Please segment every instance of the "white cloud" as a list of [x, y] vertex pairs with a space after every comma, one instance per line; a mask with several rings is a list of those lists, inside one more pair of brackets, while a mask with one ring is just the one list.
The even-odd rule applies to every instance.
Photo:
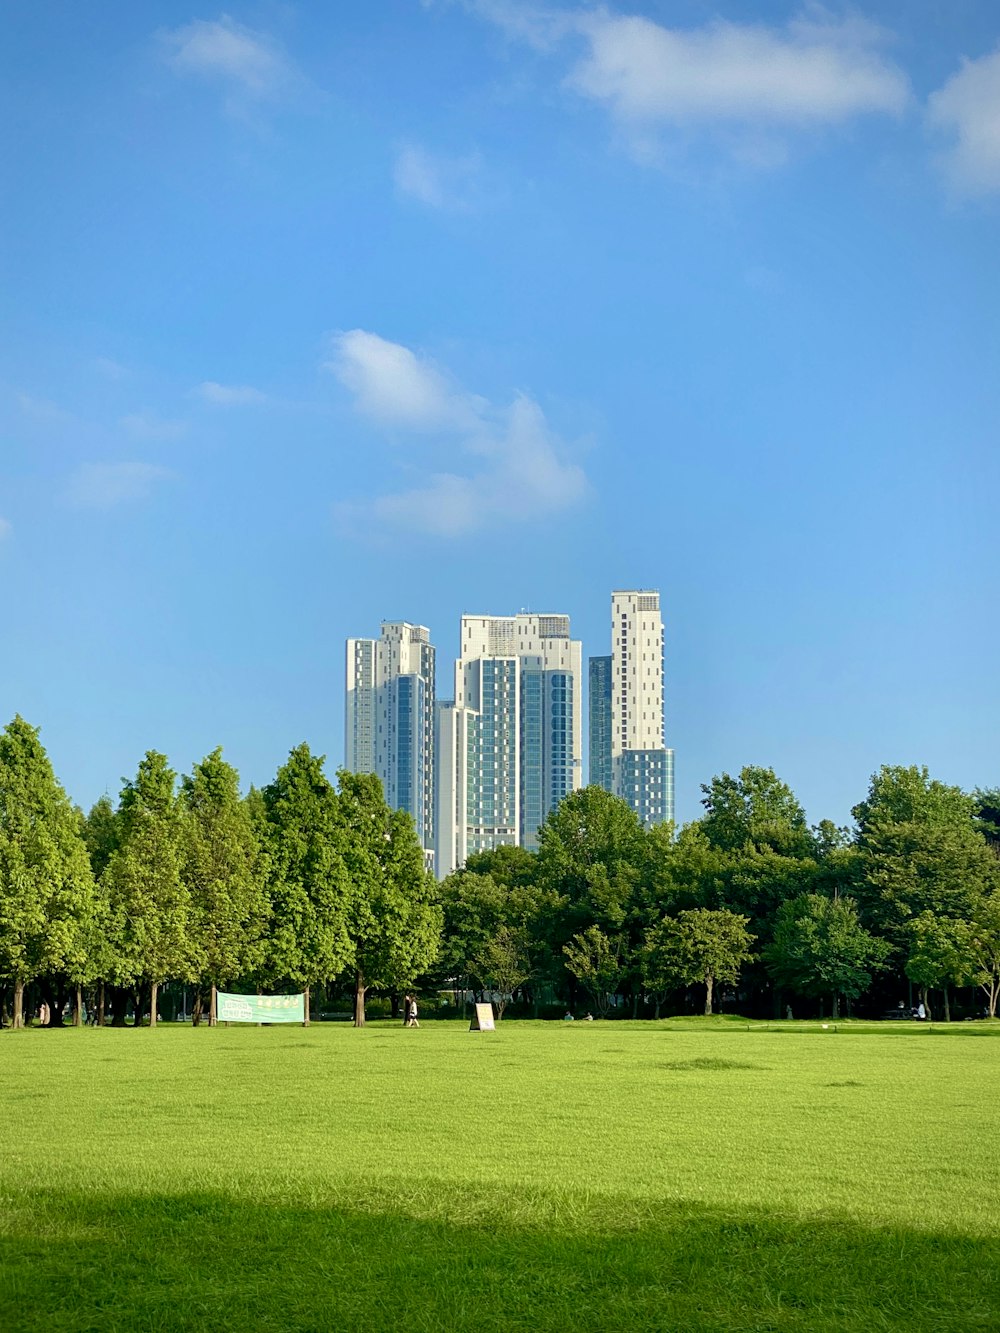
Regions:
[[107, 509], [122, 503], [141, 500], [148, 497], [157, 483], [175, 475], [165, 468], [142, 462], [123, 462], [112, 464], [82, 464], [71, 477], [66, 498], [74, 507]]
[[149, 412], [129, 414], [121, 418], [120, 425], [134, 438], [144, 440], [168, 440], [180, 438], [186, 433], [187, 425], [184, 421], [166, 419]]
[[158, 35], [167, 51], [167, 61], [175, 71], [221, 81], [244, 96], [254, 99], [268, 99], [282, 94], [302, 80], [291, 59], [269, 35], [244, 26], [225, 14], [216, 21], [196, 20], [172, 30], [161, 31]]
[[219, 406], [247, 406], [267, 402], [267, 395], [252, 386], [227, 386], [215, 382], [205, 381], [194, 392], [206, 401]]
[[525, 395], [517, 395], [509, 406], [498, 406], [453, 385], [438, 368], [406, 347], [356, 329], [335, 339], [336, 356], [330, 367], [355, 396], [357, 409], [380, 423], [406, 431], [442, 435], [455, 456], [455, 470], [430, 473], [423, 484], [382, 495], [368, 502], [339, 504], [336, 511], [343, 524], [372, 532], [372, 525], [415, 531], [442, 537], [460, 537], [486, 527], [519, 523], [570, 508], [587, 496], [589, 486], [583, 470], [568, 460], [564, 443], [550, 428], [539, 405]]
[[334, 358], [326, 365], [355, 396], [359, 411], [382, 424], [417, 431], [475, 430], [486, 403], [452, 385], [446, 376], [427, 359], [418, 357], [409, 348], [359, 329], [337, 335], [333, 340]]
[[1000, 46], [996, 51], [977, 60], [966, 60], [959, 71], [928, 99], [928, 122], [933, 129], [953, 139], [951, 149], [942, 156], [942, 164], [953, 186], [961, 193], [976, 195], [1000, 191]]
[[418, 145], [408, 145], [399, 150], [394, 167], [394, 180], [397, 191], [433, 208], [462, 212], [474, 208], [480, 192], [481, 160], [477, 154], [461, 157], [449, 157], [432, 153]]
[[0, 542], [10, 537], [13, 530], [12, 525], [9, 520], [0, 517]]
[[581, 20], [580, 28], [589, 42], [589, 54], [570, 75], [570, 84], [582, 93], [608, 105], [616, 115], [633, 120], [662, 120], [677, 124], [714, 121], [775, 125], [798, 125], [841, 121], [866, 112], [901, 113], [909, 97], [905, 77], [872, 49], [876, 33], [867, 25], [833, 26], [798, 21], [783, 31], [756, 25], [740, 25], [719, 21], [695, 30], [668, 29], [644, 18], [602, 14]]
[[664, 130], [721, 133], [728, 150], [747, 165], [777, 166], [787, 155], [776, 137], [873, 113], [900, 115], [912, 97], [906, 76], [877, 50], [885, 35], [874, 25], [862, 19], [833, 20], [819, 4], [808, 5], [803, 15], [782, 27], [714, 21], [698, 28], [669, 28], [650, 19], [601, 8], [584, 11], [529, 10], [531, 21], [504, 0], [474, 0], [474, 9], [509, 34], [544, 50], [572, 36], [585, 43], [585, 53], [567, 73], [566, 86], [607, 109], [643, 160], [656, 160], [658, 137]]

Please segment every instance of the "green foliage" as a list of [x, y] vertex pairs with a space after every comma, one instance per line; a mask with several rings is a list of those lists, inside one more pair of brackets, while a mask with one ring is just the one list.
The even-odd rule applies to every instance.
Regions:
[[980, 899], [976, 906], [970, 926], [970, 950], [974, 979], [987, 996], [989, 1017], [996, 1018], [998, 998], [1000, 994], [1000, 892], [995, 892]]
[[423, 850], [410, 815], [387, 806], [378, 776], [340, 771], [337, 805], [341, 855], [352, 887], [348, 926], [356, 998], [355, 1023], [361, 1027], [365, 1023], [364, 996], [370, 986], [404, 989], [432, 965], [439, 951], [442, 917], [433, 881], [425, 870]]
[[702, 787], [706, 814], [701, 823], [705, 836], [712, 845], [722, 851], [733, 852], [749, 845], [790, 856], [807, 856], [813, 850], [804, 810], [788, 786], [779, 780], [772, 769], [746, 765], [736, 779], [725, 772]]
[[483, 989], [493, 992], [498, 1020], [502, 1019], [508, 999], [521, 986], [530, 979], [532, 973], [530, 943], [526, 930], [501, 923], [491, 936], [482, 941], [470, 961], [469, 970]]
[[174, 775], [164, 755], [149, 750], [140, 763], [136, 777], [123, 786], [118, 810], [119, 844], [111, 854], [101, 881], [107, 895], [109, 930], [113, 946], [110, 958], [109, 978], [118, 985], [158, 984], [168, 979], [192, 979], [193, 973], [190, 935], [191, 897], [182, 875], [181, 830]]
[[706, 986], [706, 1014], [711, 1014], [713, 990], [716, 981], [735, 983], [743, 966], [751, 956], [751, 946], [755, 938], [747, 929], [747, 918], [726, 909], [716, 910], [697, 908], [680, 912], [676, 918], [666, 918], [647, 934], [644, 955], [644, 970], [656, 990], [699, 982]]
[[837, 997], [855, 1000], [869, 988], [873, 974], [884, 966], [890, 950], [887, 942], [871, 935], [861, 924], [855, 903], [849, 898], [835, 900], [810, 892], [783, 904], [778, 912], [773, 942], [763, 950], [768, 968], [778, 985], [807, 996], [831, 996], [837, 1013]]
[[263, 979], [272, 984], [290, 982], [296, 986], [308, 987], [335, 979], [353, 960], [353, 946], [350, 932], [353, 892], [342, 854], [343, 841], [336, 793], [323, 772], [323, 758], [313, 756], [306, 744], [295, 747], [271, 784], [263, 790], [264, 850], [268, 857], [268, 890], [272, 914], [266, 943]]
[[600, 1016], [606, 1014], [626, 970], [621, 939], [607, 937], [596, 924], [575, 935], [563, 948], [567, 967], [592, 997]]
[[930, 779], [926, 768], [883, 767], [872, 779], [867, 799], [853, 809], [859, 826], [859, 844], [864, 860], [863, 905], [870, 922], [893, 941], [905, 957], [907, 946], [907, 922], [922, 913], [968, 921], [979, 897], [996, 883], [998, 862], [976, 822], [976, 802], [961, 790]]
[[91, 926], [96, 908], [94, 885], [80, 818], [57, 781], [36, 729], [18, 716], [0, 733], [0, 973], [18, 986], [45, 974], [59, 973], [80, 981], [88, 976]]
[[192, 900], [189, 933], [192, 970], [199, 980], [222, 987], [236, 979], [258, 975], [263, 965], [265, 934], [270, 910], [265, 887], [267, 865], [248, 805], [240, 797], [237, 771], [222, 759], [221, 749], [214, 750], [181, 781], [181, 851], [183, 879]]

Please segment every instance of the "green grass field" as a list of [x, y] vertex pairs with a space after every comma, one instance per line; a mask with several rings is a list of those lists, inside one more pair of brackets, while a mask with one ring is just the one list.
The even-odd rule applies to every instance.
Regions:
[[460, 1025], [279, 1028], [30, 1031], [0, 1034], [0, 1327], [7, 1333], [97, 1330], [474, 1330], [478, 1333], [592, 1330], [903, 1331], [1000, 1330], [997, 1241], [1000, 1230], [1000, 1025], [863, 1027], [679, 1021], [659, 1023], [507, 1023], [496, 1034], [470, 1034]]

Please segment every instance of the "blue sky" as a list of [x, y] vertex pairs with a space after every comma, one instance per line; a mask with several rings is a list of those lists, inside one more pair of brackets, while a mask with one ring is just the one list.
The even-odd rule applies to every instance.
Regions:
[[667, 622], [667, 735], [677, 752], [679, 818], [699, 815], [699, 783], [748, 763], [770, 764], [800, 795], [811, 819], [845, 820], [880, 763], [917, 763], [963, 787], [1000, 783], [997, 585], [1000, 373], [1000, 10], [992, 0], [886, 0], [844, 8], [761, 0], [658, 0], [624, 8], [479, 0], [343, 0], [335, 5], [46, 2], [6, 4], [0, 16], [3, 206], [0, 210], [0, 715], [35, 723], [71, 796], [86, 808], [156, 747], [182, 771], [219, 743], [248, 782], [264, 783], [300, 739], [342, 762], [343, 640], [400, 617], [430, 625], [446, 695], [462, 612], [567, 611], [588, 655], [607, 651], [611, 588], [659, 587]]

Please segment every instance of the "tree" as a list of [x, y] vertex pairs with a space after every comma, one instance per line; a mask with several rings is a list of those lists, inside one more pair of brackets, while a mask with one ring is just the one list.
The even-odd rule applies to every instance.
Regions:
[[[174, 774], [163, 754], [149, 750], [139, 765], [135, 779], [124, 783], [118, 807], [119, 845], [110, 855], [103, 878], [108, 892], [109, 923], [115, 939], [111, 971], [118, 985], [150, 988], [150, 1027], [156, 1027], [159, 986], [168, 979], [191, 979], [191, 897], [181, 873], [181, 832]], [[135, 1023], [141, 1021], [141, 1002], [136, 1006]]]
[[266, 864], [247, 804], [240, 798], [238, 772], [222, 759], [221, 749], [214, 750], [181, 781], [181, 847], [183, 879], [191, 898], [190, 943], [193, 970], [198, 978], [216, 988], [234, 979], [258, 973], [262, 964], [269, 909], [265, 886]]
[[[272, 910], [262, 975], [271, 982], [291, 983], [306, 990], [308, 1022], [308, 992], [312, 986], [335, 979], [350, 964], [353, 954], [350, 926], [353, 891], [342, 853], [343, 838], [336, 794], [323, 771], [323, 758], [313, 756], [306, 744], [295, 747], [273, 781], [262, 792], [265, 850], [268, 857], [268, 893]], [[253, 817], [257, 803], [247, 802]]]
[[23, 988], [34, 979], [47, 974], [64, 973], [76, 979], [84, 974], [87, 963], [88, 925], [95, 908], [94, 884], [79, 817], [56, 779], [36, 729], [17, 715], [0, 735], [0, 974], [9, 977], [14, 987], [13, 1027], [23, 1027]]
[[920, 997], [930, 1017], [929, 987], [943, 990], [945, 1021], [950, 1021], [948, 985], [963, 985], [972, 980], [975, 966], [972, 950], [972, 932], [967, 922], [939, 916], [926, 910], [905, 923], [908, 946], [905, 970], [907, 977], [920, 988]]
[[385, 802], [381, 782], [376, 775], [339, 772], [338, 820], [342, 835], [341, 852], [353, 889], [348, 922], [355, 996], [354, 1026], [365, 1026], [365, 995], [372, 986], [404, 987], [433, 963], [439, 950], [442, 918], [431, 877], [424, 868], [424, 854], [410, 814], [392, 809]]
[[539, 832], [538, 883], [558, 897], [561, 906], [552, 919], [553, 947], [556, 953], [571, 936], [595, 924], [608, 934], [620, 932], [627, 920], [644, 862], [646, 833], [638, 817], [624, 801], [599, 788], [591, 786], [570, 793], [550, 813]]
[[647, 970], [649, 975], [660, 977], [666, 987], [674, 980], [684, 985], [700, 983], [706, 986], [705, 1016], [712, 1015], [714, 985], [716, 981], [737, 983], [742, 965], [751, 957], [751, 945], [755, 937], [746, 930], [747, 918], [724, 909], [716, 910], [698, 908], [680, 912], [676, 918], [665, 918], [647, 937]]
[[492, 992], [496, 998], [497, 1019], [501, 1021], [508, 1001], [517, 989], [531, 977], [530, 949], [526, 931], [503, 923], [489, 938], [483, 941], [470, 961], [470, 970], [484, 989]]
[[736, 779], [725, 772], [701, 788], [705, 794], [702, 803], [707, 811], [700, 824], [708, 841], [722, 851], [734, 851], [749, 845], [786, 855], [801, 857], [812, 855], [813, 845], [804, 810], [789, 787], [778, 779], [772, 769], [746, 765]]
[[602, 1016], [607, 1013], [610, 1003], [626, 970], [622, 957], [621, 940], [607, 936], [598, 926], [593, 925], [574, 936], [562, 949], [567, 961], [566, 966], [593, 998], [596, 1007]]
[[993, 892], [978, 901], [972, 918], [970, 932], [970, 948], [974, 979], [987, 996], [989, 1018], [994, 1019], [997, 1015], [997, 1005], [1000, 994], [1000, 893]]
[[924, 912], [957, 920], [969, 920], [977, 900], [996, 882], [997, 860], [978, 825], [975, 799], [956, 788], [931, 780], [926, 768], [883, 767], [871, 780], [868, 795], [853, 811], [859, 827], [858, 841], [863, 857], [863, 878], [860, 891], [861, 905], [871, 925], [888, 936], [904, 958], [908, 947], [907, 922]]
[[765, 948], [764, 955], [769, 970], [777, 983], [797, 993], [809, 996], [830, 996], [833, 1018], [839, 1017], [839, 997], [852, 1001], [868, 989], [874, 972], [884, 966], [891, 948], [886, 941], [872, 936], [860, 923], [855, 902], [848, 898], [834, 900], [819, 894], [807, 893], [787, 902], [779, 909], [772, 943]]

